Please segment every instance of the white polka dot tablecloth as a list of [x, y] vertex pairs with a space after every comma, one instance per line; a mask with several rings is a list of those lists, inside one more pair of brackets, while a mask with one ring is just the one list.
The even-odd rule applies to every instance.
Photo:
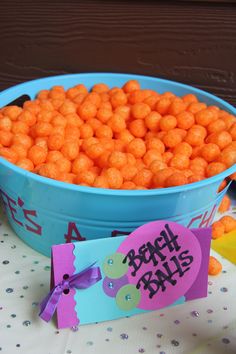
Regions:
[[31, 249], [19, 239], [11, 229], [2, 213], [0, 213], [0, 350], [1, 354], [75, 354], [79, 353], [88, 354], [121, 354], [151, 353], [164, 354], [219, 354], [236, 353], [236, 267], [232, 264], [217, 254], [217, 258], [223, 263], [223, 271], [221, 275], [214, 277], [209, 277], [208, 298], [191, 301], [185, 304], [153, 312], [119, 320], [83, 326], [71, 329], [57, 330], [55, 322], [45, 323], [38, 316], [38, 304], [49, 291], [50, 273], [50, 260]]

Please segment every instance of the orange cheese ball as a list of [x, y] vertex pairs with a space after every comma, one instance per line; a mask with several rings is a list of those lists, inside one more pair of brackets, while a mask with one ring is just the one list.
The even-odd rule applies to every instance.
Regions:
[[80, 153], [78, 157], [76, 157], [72, 163], [72, 173], [77, 174], [78, 174], [82, 171], [90, 169], [90, 167], [92, 167], [94, 163], [93, 162], [86, 154], [82, 153]]
[[92, 186], [93, 185], [95, 180], [97, 176], [95, 172], [88, 170], [84, 170], [86, 171], [79, 172], [81, 173], [77, 176], [75, 180], [76, 184], [86, 183], [87, 184], [90, 186]]
[[167, 148], [173, 148], [179, 144], [181, 143], [182, 139], [181, 135], [176, 133], [174, 130], [170, 130], [164, 135], [162, 140], [166, 147]]
[[173, 149], [174, 154], [182, 154], [188, 157], [190, 157], [192, 155], [193, 149], [191, 145], [185, 142], [182, 142], [180, 143], [174, 147], [174, 151]]
[[156, 107], [156, 111], [162, 115], [164, 115], [168, 113], [168, 110], [171, 104], [171, 100], [168, 98], [162, 97], [164, 98], [159, 98], [161, 99], [157, 102]]
[[158, 150], [154, 149], [151, 149], [147, 151], [143, 157], [143, 161], [145, 164], [145, 165], [149, 167], [152, 162], [156, 160], [162, 161], [162, 156], [160, 152]]
[[183, 173], [179, 172], [175, 172], [169, 176], [166, 180], [165, 182], [165, 186], [168, 187], [179, 186], [184, 185], [188, 183], [188, 179]]
[[167, 131], [171, 130], [175, 128], [177, 124], [177, 118], [176, 120], [175, 116], [171, 115], [166, 115], [162, 117], [159, 122], [160, 129], [163, 131]]
[[189, 103], [194, 103], [198, 102], [198, 101], [197, 97], [193, 94], [187, 94], [183, 96], [182, 99], [184, 102]]
[[109, 87], [105, 84], [103, 83], [99, 83], [95, 85], [94, 85], [92, 89], [92, 92], [96, 92], [100, 94], [103, 93], [105, 93], [109, 91]]
[[34, 145], [29, 149], [27, 157], [32, 161], [34, 165], [38, 165], [44, 163], [46, 161], [47, 155], [47, 150], [40, 146]]
[[91, 159], [95, 159], [102, 155], [102, 154], [104, 151], [104, 149], [101, 143], [97, 143], [90, 145], [86, 150], [86, 152], [87, 156], [91, 158]]
[[165, 146], [163, 142], [159, 139], [155, 137], [151, 138], [150, 138], [146, 140], [146, 146], [147, 150], [152, 149], [158, 150], [162, 155], [165, 151]]
[[64, 172], [69, 173], [71, 170], [72, 165], [71, 161], [67, 159], [64, 157], [58, 159], [54, 162], [60, 172]]
[[55, 150], [56, 151], [49, 151], [47, 155], [46, 162], [54, 162], [58, 160], [59, 159], [63, 158], [63, 154], [59, 151]]
[[206, 108], [196, 113], [195, 116], [196, 123], [202, 126], [207, 126], [211, 123], [215, 121], [217, 119], [217, 115], [215, 111], [208, 108]]
[[90, 103], [96, 106], [96, 108], [99, 108], [101, 104], [102, 101], [100, 96], [99, 93], [95, 92], [92, 92], [88, 94], [85, 98], [83, 102], [84, 103]]
[[33, 141], [31, 137], [24, 134], [17, 134], [13, 136], [12, 141], [13, 144], [21, 144], [27, 148], [28, 149], [33, 145]]
[[207, 133], [205, 128], [203, 126], [199, 125], [193, 125], [188, 131], [186, 136], [184, 140], [192, 146], [198, 146], [204, 143], [204, 139], [205, 139]]
[[134, 119], [129, 125], [129, 129], [132, 135], [137, 138], [144, 138], [147, 132], [147, 128], [144, 120], [142, 119]]
[[23, 159], [19, 159], [16, 164], [17, 166], [22, 168], [31, 172], [34, 170], [34, 165], [32, 161], [30, 159], [26, 158], [21, 158]]
[[235, 220], [232, 216], [226, 215], [228, 216], [222, 216], [224, 217], [220, 218], [220, 222], [224, 225], [224, 229], [225, 233], [227, 233], [236, 229], [236, 218]]
[[[121, 87], [110, 87], [101, 82], [94, 85], [89, 92], [84, 84], [79, 84], [66, 90], [61, 85], [54, 86], [49, 90], [40, 90], [36, 99], [24, 102], [23, 107], [9, 106], [0, 109], [0, 156], [24, 169], [59, 181], [94, 187], [134, 190], [177, 186], [200, 181], [220, 173], [236, 163], [236, 117], [216, 106], [208, 106], [191, 93], [179, 98], [171, 92], [158, 93], [150, 89], [142, 89], [138, 80], [129, 80]], [[225, 210], [228, 205], [225, 198], [220, 209]], [[236, 180], [235, 173], [228, 177]]]
[[205, 103], [195, 102], [191, 102], [187, 109], [187, 111], [188, 111], [194, 114], [195, 114], [200, 111], [204, 109], [206, 109], [206, 107], [207, 107]]
[[113, 113], [111, 108], [107, 108], [106, 105], [104, 108], [104, 105], [101, 105], [97, 112], [96, 116], [98, 120], [99, 119], [102, 123], [105, 123], [112, 117]]
[[123, 105], [116, 107], [114, 112], [121, 115], [125, 120], [128, 120], [130, 118], [130, 114], [131, 108], [129, 105]]
[[94, 182], [93, 187], [100, 188], [110, 188], [110, 185], [109, 185], [106, 177], [104, 176], [100, 176], [102, 175], [96, 177]]
[[131, 93], [129, 92], [140, 90], [140, 85], [138, 81], [136, 80], [129, 80], [128, 83], [127, 81], [123, 87], [124, 92], [127, 93]]
[[131, 108], [131, 113], [134, 119], [143, 119], [148, 116], [148, 115], [151, 111], [150, 106], [145, 103], [141, 102], [139, 103], [135, 103]]
[[39, 169], [39, 174], [42, 176], [54, 179], [58, 179], [58, 177], [60, 173], [58, 167], [53, 163], [45, 163], [44, 165], [43, 163]]
[[6, 106], [8, 107], [4, 107], [2, 112], [5, 117], [9, 117], [12, 121], [16, 121], [20, 114], [21, 114], [22, 110], [23, 109], [17, 106]]
[[9, 162], [15, 164], [17, 161], [18, 157], [17, 152], [14, 152], [16, 151], [9, 149], [11, 148], [4, 147], [0, 147], [0, 157], [2, 157], [8, 161]]
[[179, 114], [185, 110], [187, 106], [187, 105], [181, 98], [177, 98], [177, 97], [173, 99], [170, 106], [168, 110], [168, 113], [175, 116], [178, 114]]
[[6, 147], [9, 147], [13, 141], [13, 133], [12, 133], [9, 131], [0, 131], [0, 144]]
[[167, 168], [167, 164], [164, 162], [160, 160], [154, 160], [149, 166], [150, 169], [153, 174], [155, 174], [159, 171]]
[[114, 167], [118, 169], [119, 169], [125, 165], [127, 164], [127, 158], [125, 153], [123, 152], [117, 151], [113, 151], [109, 156], [108, 161], [109, 167]]
[[228, 167], [230, 167], [236, 163], [236, 148], [231, 148], [228, 145], [223, 151], [222, 150], [218, 159], [218, 161], [223, 163]]
[[52, 125], [50, 123], [44, 122], [38, 122], [37, 124], [36, 122], [35, 129], [35, 133], [37, 137], [42, 137], [49, 136], [52, 128]]
[[6, 131], [10, 132], [12, 128], [13, 124], [13, 123], [9, 117], [2, 117], [0, 120], [0, 131]]
[[218, 145], [221, 150], [228, 146], [232, 141], [232, 138], [229, 132], [225, 131], [221, 131], [221, 132], [214, 133], [209, 136], [207, 140], [207, 142], [212, 143], [214, 143]]
[[147, 104], [150, 108], [152, 110], [154, 110], [158, 101], [160, 100], [160, 95], [156, 93], [154, 94], [153, 94], [150, 96], [146, 98], [145, 98], [143, 102]]
[[27, 149], [23, 144], [17, 143], [19, 144], [15, 144], [11, 145], [11, 150], [16, 152], [18, 157], [18, 159], [26, 158], [27, 154]]
[[127, 144], [134, 139], [134, 135], [132, 135], [132, 133], [127, 129], [122, 130], [120, 133], [115, 133], [118, 135], [115, 135], [115, 137]]
[[146, 126], [150, 131], [157, 132], [159, 129], [159, 123], [162, 117], [158, 112], [152, 111], [145, 117], [145, 122]]
[[222, 265], [215, 257], [211, 256], [210, 256], [209, 260], [208, 273], [209, 275], [213, 275], [214, 276], [219, 274], [220, 272], [221, 274], [222, 269]]
[[140, 170], [139, 170], [135, 176], [132, 181], [138, 186], [142, 186], [147, 188], [150, 187], [153, 175], [153, 173], [149, 170], [150, 169], [144, 168]]
[[67, 125], [67, 121], [65, 117], [62, 116], [64, 115], [62, 115], [58, 113], [58, 114], [55, 115], [52, 119], [50, 123], [54, 126], [54, 127], [59, 126], [65, 127]]
[[169, 168], [164, 168], [166, 169], [162, 169], [156, 172], [153, 177], [153, 181], [154, 187], [158, 187], [163, 188], [165, 186], [167, 178], [169, 177], [173, 174], [174, 170], [175, 169]]
[[117, 168], [111, 167], [112, 168], [108, 168], [105, 172], [105, 176], [107, 180], [108, 184], [111, 189], [120, 189], [123, 183], [123, 177], [121, 173]]
[[232, 126], [235, 122], [235, 116], [232, 115], [227, 113], [228, 112], [223, 112], [223, 116], [220, 116], [220, 117], [224, 122], [226, 126], [226, 130], [228, 131]]
[[218, 210], [220, 213], [224, 213], [230, 209], [231, 202], [229, 197], [226, 195], [225, 195], [222, 200], [219, 206]]
[[124, 181], [130, 181], [134, 178], [138, 171], [138, 168], [136, 166], [128, 164], [127, 164], [123, 166], [122, 166], [120, 171], [121, 171], [122, 176], [123, 176]]
[[76, 141], [72, 140], [74, 141], [66, 141], [63, 145], [61, 149], [63, 156], [69, 160], [74, 160], [77, 156], [79, 152], [79, 145]]
[[49, 136], [47, 143], [49, 149], [52, 150], [60, 150], [62, 148], [64, 141], [64, 136], [59, 134], [53, 134]]
[[221, 224], [221, 221], [217, 221], [212, 224], [212, 239], [217, 239], [223, 236], [223, 235], [225, 231], [225, 228], [222, 222]]
[[224, 119], [218, 119], [211, 122], [207, 127], [207, 131], [208, 129], [209, 134], [220, 132], [225, 130], [226, 129], [226, 125], [224, 121], [222, 120]]
[[113, 132], [111, 128], [109, 126], [105, 125], [102, 125], [96, 129], [95, 133], [96, 137], [101, 138], [107, 138], [111, 139], [113, 136]]
[[180, 113], [176, 115], [177, 123], [177, 127], [181, 129], [187, 130], [191, 128], [195, 123], [195, 119], [193, 113], [186, 111]]
[[22, 112], [18, 117], [18, 121], [20, 121], [26, 123], [29, 127], [34, 125], [37, 121], [36, 115], [29, 111], [30, 110], [26, 110]]
[[204, 161], [211, 162], [215, 160], [219, 157], [220, 153], [220, 149], [218, 145], [211, 143], [207, 144], [206, 144], [201, 148], [200, 152], [201, 156], [206, 160]]
[[143, 157], [146, 152], [146, 146], [143, 140], [139, 138], [134, 138], [127, 146], [127, 152], [131, 153], [135, 158], [139, 158]]
[[207, 167], [206, 169], [206, 173], [207, 177], [211, 177], [218, 174], [222, 172], [226, 169], [226, 165], [220, 162], [211, 162]]
[[114, 113], [110, 119], [109, 118], [108, 124], [111, 128], [114, 133], [118, 133], [125, 129], [126, 128], [126, 124], [125, 120], [121, 114], [115, 113], [115, 115]]
[[81, 119], [85, 121], [91, 118], [93, 118], [95, 117], [97, 112], [97, 108], [95, 104], [89, 102], [85, 102], [81, 104], [78, 109], [78, 113]]
[[181, 170], [183, 170], [188, 169], [190, 162], [189, 157], [187, 155], [179, 153], [178, 153], [173, 156], [173, 157], [170, 161], [169, 166], [176, 169]]
[[126, 94], [122, 91], [117, 91], [119, 92], [115, 92], [111, 97], [110, 101], [112, 105], [113, 108], [117, 108], [118, 106], [122, 106], [126, 104], [127, 102], [127, 98]]

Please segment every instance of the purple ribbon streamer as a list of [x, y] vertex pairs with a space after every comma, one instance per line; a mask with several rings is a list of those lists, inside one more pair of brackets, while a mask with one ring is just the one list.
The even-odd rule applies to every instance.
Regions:
[[78, 273], [71, 276], [64, 280], [64, 279], [52, 289], [49, 293], [43, 300], [40, 305], [40, 311], [39, 315], [44, 321], [49, 322], [55, 312], [61, 296], [65, 289], [70, 289], [74, 288], [79, 289], [84, 289], [88, 288], [96, 283], [102, 279], [101, 272], [99, 267], [93, 267], [95, 263], [86, 268], [82, 271]]

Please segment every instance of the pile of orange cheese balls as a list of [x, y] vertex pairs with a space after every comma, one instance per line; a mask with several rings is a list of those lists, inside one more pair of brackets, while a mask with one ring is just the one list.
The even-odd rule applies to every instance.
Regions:
[[135, 190], [172, 187], [197, 182], [220, 173], [236, 163], [236, 121], [234, 116], [215, 106], [208, 106], [191, 93], [179, 98], [171, 92], [160, 94], [150, 89], [141, 89], [139, 82], [131, 79], [121, 88], [116, 87], [110, 88], [105, 83], [98, 83], [89, 91], [82, 83], [66, 90], [61, 86], [55, 86], [48, 90], [41, 90], [35, 99], [24, 102], [23, 108], [16, 106], [7, 106], [0, 109], [0, 156], [19, 167], [43, 176], [64, 182], [85, 186], [114, 189]]

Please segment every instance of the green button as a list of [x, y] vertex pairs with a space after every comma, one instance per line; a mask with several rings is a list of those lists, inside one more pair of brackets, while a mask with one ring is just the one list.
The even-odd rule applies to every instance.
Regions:
[[132, 309], [136, 308], [139, 303], [141, 298], [141, 294], [139, 290], [137, 289], [135, 285], [129, 285], [131, 284], [121, 287], [116, 296], [116, 302], [118, 306], [121, 310], [128, 311], [132, 310]]
[[111, 255], [106, 257], [103, 263], [103, 271], [107, 277], [111, 278], [112, 279], [116, 279], [121, 277], [127, 273], [128, 269], [128, 264], [123, 262], [125, 256], [121, 253], [115, 253]]

